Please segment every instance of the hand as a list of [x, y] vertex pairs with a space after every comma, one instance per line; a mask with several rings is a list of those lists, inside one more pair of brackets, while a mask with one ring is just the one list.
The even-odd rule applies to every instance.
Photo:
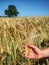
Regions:
[[[28, 54], [30, 55], [25, 56], [26, 58], [33, 59], [39, 59], [43, 58], [42, 51], [34, 45], [30, 44], [29, 43], [28, 48], [30, 48], [32, 51]], [[25, 54], [25, 47], [27, 46], [23, 45], [22, 46], [22, 53]]]

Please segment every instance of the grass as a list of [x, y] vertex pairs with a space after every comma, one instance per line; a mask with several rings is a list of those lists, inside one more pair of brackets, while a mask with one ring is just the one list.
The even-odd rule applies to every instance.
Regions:
[[41, 49], [43, 49], [47, 47], [49, 47], [49, 17], [27, 17], [29, 18], [25, 17], [21, 17], [23, 18], [0, 18], [0, 65], [49, 65], [49, 59], [43, 59], [37, 60], [33, 60], [25, 58], [21, 52], [21, 48], [22, 44], [25, 44], [26, 46], [26, 55], [29, 53], [29, 49], [27, 48], [27, 44], [31, 43], [35, 45]]

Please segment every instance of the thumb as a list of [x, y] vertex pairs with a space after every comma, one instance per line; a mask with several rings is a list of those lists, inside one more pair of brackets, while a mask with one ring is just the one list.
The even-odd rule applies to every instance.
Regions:
[[40, 53], [40, 49], [34, 45], [33, 44], [29, 44], [28, 47], [32, 49], [36, 54], [39, 54]]
[[28, 47], [33, 49], [38, 48], [36, 46], [32, 44], [28, 44]]

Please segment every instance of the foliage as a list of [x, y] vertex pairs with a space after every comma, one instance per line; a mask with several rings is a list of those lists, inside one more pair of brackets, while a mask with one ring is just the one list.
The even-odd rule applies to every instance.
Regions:
[[29, 53], [30, 53], [28, 47], [27, 49], [27, 44], [31, 43], [35, 45], [41, 49], [43, 49], [47, 47], [49, 47], [49, 17], [30, 17], [28, 18], [0, 18], [0, 65], [48, 65], [49, 64], [49, 60], [47, 57], [47, 59], [33, 60], [25, 58], [23, 54], [21, 52], [21, 48], [22, 44], [25, 44], [26, 46], [26, 54]]
[[10, 5], [7, 7], [9, 8], [4, 11], [5, 12], [5, 16], [6, 15], [9, 17], [13, 17], [18, 15], [19, 13], [17, 10], [16, 6], [12, 5]]

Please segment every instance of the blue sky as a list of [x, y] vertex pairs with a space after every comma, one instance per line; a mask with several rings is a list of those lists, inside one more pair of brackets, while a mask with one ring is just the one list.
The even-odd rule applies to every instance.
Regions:
[[21, 13], [17, 16], [49, 16], [49, 0], [0, 0], [0, 17], [2, 15], [3, 17], [4, 13], [4, 10], [9, 7], [7, 6], [12, 4], [16, 6], [18, 11]]

